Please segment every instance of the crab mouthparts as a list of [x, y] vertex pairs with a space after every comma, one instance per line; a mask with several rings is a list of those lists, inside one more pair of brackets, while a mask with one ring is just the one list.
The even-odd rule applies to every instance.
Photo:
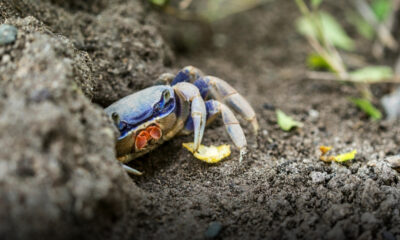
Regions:
[[149, 126], [144, 130], [140, 131], [135, 140], [135, 145], [136, 149], [140, 150], [146, 147], [149, 140], [153, 139], [157, 140], [161, 138], [162, 134], [162, 133], [161, 129], [157, 126]]

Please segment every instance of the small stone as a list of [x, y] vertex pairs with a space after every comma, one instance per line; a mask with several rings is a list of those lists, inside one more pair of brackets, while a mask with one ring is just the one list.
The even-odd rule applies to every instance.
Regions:
[[318, 111], [314, 109], [310, 109], [308, 113], [311, 119], [315, 120], [316, 119], [319, 117], [319, 113]]
[[382, 234], [381, 233], [383, 239], [386, 240], [396, 240], [396, 238], [393, 234], [393, 233], [387, 231], [383, 231]]
[[7, 24], [4, 24], [0, 25], [0, 45], [3, 45], [13, 43], [16, 39], [17, 33], [17, 29], [13, 26]]
[[365, 224], [369, 223], [372, 224], [377, 223], [378, 221], [372, 213], [367, 212], [363, 214], [362, 214], [361, 218], [361, 222]]
[[6, 54], [4, 56], [3, 54], [2, 61], [0, 61], [4, 64], [10, 62], [11, 58], [10, 55]]
[[385, 160], [389, 163], [392, 168], [400, 168], [400, 155], [396, 155], [387, 157], [386, 158]]
[[325, 181], [327, 177], [327, 173], [325, 172], [318, 172], [314, 171], [310, 173], [310, 177], [311, 177], [313, 183], [320, 183]]
[[222, 229], [222, 224], [220, 222], [216, 221], [215, 222], [211, 222], [208, 227], [205, 233], [205, 237], [208, 238], [214, 238], [218, 236]]
[[381, 103], [382, 105], [385, 110], [387, 117], [388, 120], [393, 120], [400, 117], [400, 88], [399, 88], [392, 93], [383, 97], [382, 96]]
[[274, 111], [275, 110], [275, 106], [269, 103], [264, 103], [263, 106], [264, 109]]

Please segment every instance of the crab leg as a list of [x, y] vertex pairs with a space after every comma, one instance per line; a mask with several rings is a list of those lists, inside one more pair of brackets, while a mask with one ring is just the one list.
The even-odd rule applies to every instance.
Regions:
[[191, 102], [191, 112], [190, 116], [192, 120], [193, 124], [194, 138], [194, 148], [196, 152], [201, 143], [203, 136], [206, 123], [206, 117], [207, 113], [204, 101], [200, 94], [199, 90], [193, 85], [185, 82], [177, 83], [174, 88], [182, 98], [186, 101]]
[[199, 78], [203, 75], [201, 71], [198, 69], [192, 66], [187, 66], [178, 72], [178, 73], [172, 81], [171, 84], [171, 86], [173, 86], [181, 82], [193, 82]]
[[[255, 112], [246, 99], [241, 96], [233, 87], [223, 80], [216, 77], [210, 76], [206, 76], [208, 77], [204, 77], [204, 81], [208, 83], [211, 88], [211, 93], [214, 98], [221, 102], [224, 102], [236, 112], [238, 113], [245, 119], [252, 124], [254, 132], [256, 135], [258, 130], [259, 126], [257, 121]], [[197, 80], [201, 81], [202, 79]]]
[[[222, 115], [223, 122], [225, 126], [227, 132], [231, 139], [235, 145], [240, 151], [240, 161], [241, 161], [246, 152], [247, 142], [243, 131], [237, 119], [232, 111], [224, 104], [215, 100], [209, 100], [204, 104], [206, 104], [207, 116], [207, 125], [214, 121], [217, 116]], [[182, 133], [187, 135], [193, 131], [193, 119], [189, 118]]]
[[124, 169], [127, 173], [139, 176], [143, 174], [143, 173], [139, 171], [124, 164], [122, 164], [123, 169]]

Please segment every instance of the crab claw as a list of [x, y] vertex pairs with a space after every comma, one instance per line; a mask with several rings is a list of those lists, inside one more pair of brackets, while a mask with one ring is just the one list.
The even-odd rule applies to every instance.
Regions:
[[162, 135], [162, 133], [161, 129], [157, 126], [151, 126], [146, 129], [147, 132], [151, 137], [152, 138], [156, 140], [160, 139]]
[[143, 148], [147, 145], [148, 140], [152, 139], [151, 138], [150, 134], [146, 131], [141, 131], [138, 135], [135, 140], [135, 143], [136, 149], [140, 149], [139, 150]]

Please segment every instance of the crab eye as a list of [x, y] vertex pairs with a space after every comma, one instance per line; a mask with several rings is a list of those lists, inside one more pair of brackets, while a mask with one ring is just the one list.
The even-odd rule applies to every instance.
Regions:
[[115, 124], [118, 124], [119, 120], [119, 116], [118, 113], [114, 112], [111, 114], [111, 116]]
[[171, 96], [169, 90], [164, 90], [163, 93], [163, 99], [164, 103], [168, 102], [170, 100]]

